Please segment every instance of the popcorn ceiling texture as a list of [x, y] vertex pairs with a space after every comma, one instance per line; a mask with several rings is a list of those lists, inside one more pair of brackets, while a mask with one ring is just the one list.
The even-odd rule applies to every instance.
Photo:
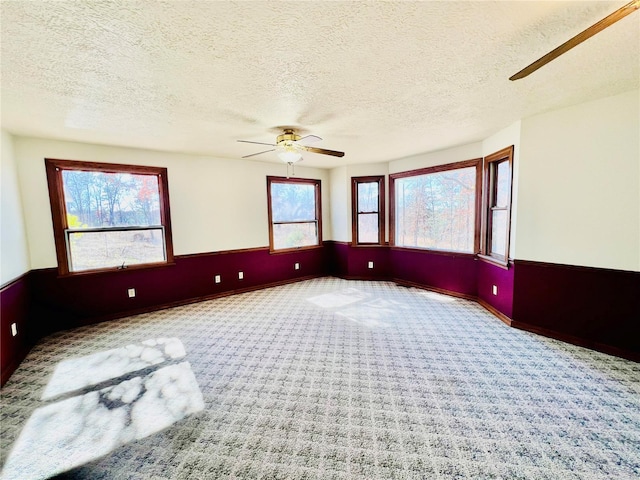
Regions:
[[[37, 136], [237, 158], [258, 151], [236, 139], [273, 142], [279, 126], [296, 126], [325, 138], [319, 146], [348, 152], [343, 160], [308, 153], [305, 165], [329, 167], [342, 164], [382, 161], [481, 140], [523, 117], [639, 87], [640, 17], [636, 12], [522, 81], [509, 82], [509, 76], [621, 6], [623, 2], [164, 2], [119, 1], [107, 2], [2, 2], [2, 127], [15, 134]], [[255, 160], [277, 161], [275, 155], [263, 155]]]

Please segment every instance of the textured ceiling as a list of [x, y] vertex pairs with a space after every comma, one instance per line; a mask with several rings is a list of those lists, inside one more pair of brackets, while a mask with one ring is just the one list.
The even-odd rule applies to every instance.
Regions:
[[[519, 119], [542, 112], [640, 87], [640, 15], [637, 11], [524, 79], [512, 83], [508, 77], [628, 1], [570, 2], [448, 2], [350, 2], [102, 1], [1, 1], [2, 127], [15, 134], [236, 158], [260, 151], [262, 146], [237, 143], [237, 139], [272, 142], [281, 126], [294, 126], [324, 138], [317, 146], [347, 152], [343, 159], [306, 153], [304, 165], [328, 167], [349, 163], [378, 162], [481, 140]], [[255, 160], [278, 161], [273, 153], [251, 158]]]

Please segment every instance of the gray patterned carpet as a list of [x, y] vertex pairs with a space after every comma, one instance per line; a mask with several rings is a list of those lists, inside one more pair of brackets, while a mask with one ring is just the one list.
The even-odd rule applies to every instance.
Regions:
[[367, 479], [631, 479], [640, 477], [640, 365], [509, 328], [475, 303], [385, 282], [364, 282], [322, 278], [123, 319], [51, 335], [37, 345], [2, 390], [1, 411], [3, 480], [53, 477], [80, 479], [207, 479], [212, 478]]

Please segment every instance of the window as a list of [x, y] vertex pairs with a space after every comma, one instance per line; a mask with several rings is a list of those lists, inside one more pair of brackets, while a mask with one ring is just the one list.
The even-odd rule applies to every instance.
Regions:
[[467, 253], [479, 252], [480, 211], [479, 196], [481, 185], [481, 159], [467, 161], [390, 175], [391, 225], [391, 242], [394, 246]]
[[512, 179], [513, 145], [485, 158], [484, 213], [482, 254], [496, 260], [500, 263], [507, 265], [509, 249]]
[[51, 206], [58, 263], [60, 274], [127, 268], [133, 266], [173, 263], [173, 254], [169, 213], [167, 170], [163, 168], [45, 159]]
[[320, 180], [274, 177], [268, 176], [267, 181], [270, 251], [280, 251], [317, 246], [321, 244], [321, 215]]
[[352, 210], [353, 214], [352, 225], [352, 243], [355, 245], [380, 244], [384, 244], [384, 176], [371, 176], [367, 177], [352, 177]]

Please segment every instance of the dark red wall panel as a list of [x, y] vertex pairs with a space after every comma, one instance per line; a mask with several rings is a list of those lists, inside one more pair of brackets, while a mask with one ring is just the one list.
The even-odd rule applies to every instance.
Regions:
[[348, 263], [350, 248], [351, 248], [349, 244], [343, 242], [327, 241], [325, 244], [326, 253], [329, 259], [327, 274], [345, 278], [348, 274]]
[[[348, 261], [348, 276], [355, 278], [378, 279], [389, 278], [389, 248], [385, 246], [365, 246], [358, 247], [350, 246]], [[369, 268], [369, 262], [373, 262], [373, 268]]]
[[[476, 260], [470, 255], [442, 254], [419, 250], [394, 249], [387, 246], [355, 246], [341, 242], [331, 242], [331, 249], [327, 252], [333, 256], [333, 274], [346, 278], [371, 279], [393, 279], [416, 284], [429, 288], [434, 288], [473, 297], [476, 297], [477, 285]], [[370, 269], [368, 265], [372, 260], [374, 268]]]
[[[294, 280], [298, 278], [324, 275], [327, 267], [327, 259], [323, 248], [271, 255], [267, 248], [228, 252], [182, 256], [175, 257], [175, 265], [63, 277], [58, 276], [56, 269], [37, 270], [32, 272], [34, 326], [40, 336], [59, 330], [132, 313], [214, 296], [228, 292], [240, 291]], [[135, 288], [136, 296], [130, 299], [127, 292], [129, 288]], [[221, 275], [221, 284], [214, 283], [214, 275]], [[240, 270], [244, 275], [242, 281], [237, 277]], [[294, 269], [294, 263], [299, 263], [299, 270]]]
[[471, 255], [465, 256], [434, 253], [423, 251], [390, 249], [390, 274], [394, 278], [468, 296], [476, 297], [477, 289], [477, 260]]
[[533, 327], [556, 334], [572, 337], [585, 346], [603, 350], [603, 346], [630, 352], [640, 352], [640, 272], [623, 271], [552, 264], [516, 260], [515, 265], [513, 318], [514, 326]]
[[[390, 274], [389, 255], [389, 247], [385, 245], [375, 246], [354, 246], [345, 242], [337, 242], [332, 241], [326, 242], [327, 250], [327, 254], [330, 259], [330, 268], [326, 273], [345, 278], [349, 278], [368, 279], [372, 280], [389, 278]], [[373, 268], [369, 268], [368, 263], [373, 261]]]
[[[510, 265], [509, 269], [502, 268], [498, 266], [482, 260], [478, 260], [477, 265], [477, 295], [479, 299], [490, 305], [508, 317], [512, 318], [513, 310], [514, 276], [514, 264]], [[492, 287], [497, 285], [497, 295], [493, 294]]]
[[[25, 274], [0, 290], [0, 349], [1, 375], [0, 384], [4, 385], [15, 369], [24, 358], [33, 343], [29, 329], [29, 290], [28, 286], [29, 274]], [[12, 337], [11, 328], [11, 323], [16, 323], [18, 335]]]

